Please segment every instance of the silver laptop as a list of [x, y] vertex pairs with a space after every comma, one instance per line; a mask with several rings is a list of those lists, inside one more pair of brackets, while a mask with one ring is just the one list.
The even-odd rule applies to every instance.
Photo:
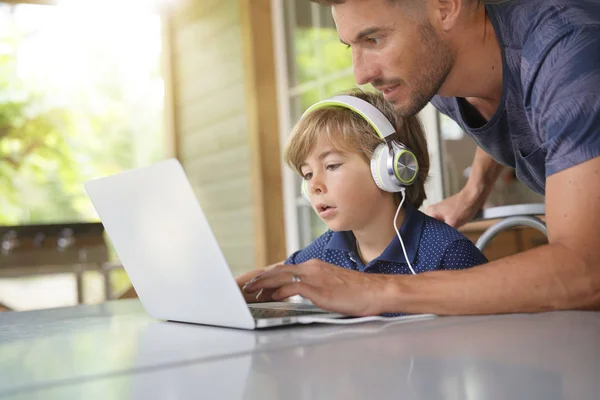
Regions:
[[[174, 158], [153, 165], [86, 182], [85, 187], [92, 202], [145, 310], [153, 317], [157, 319], [246, 329], [250, 329], [310, 322], [310, 318], [340, 318], [344, 315], [329, 313], [312, 305], [283, 302], [248, 305], [245, 301], [180, 163]], [[252, 261], [253, 255], [248, 253], [248, 259]]]

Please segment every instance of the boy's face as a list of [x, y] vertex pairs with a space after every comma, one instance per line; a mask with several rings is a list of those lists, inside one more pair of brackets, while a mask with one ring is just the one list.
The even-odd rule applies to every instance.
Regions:
[[361, 155], [355, 152], [338, 152], [325, 136], [321, 136], [301, 168], [302, 175], [307, 182], [308, 193], [312, 207], [319, 216], [328, 226], [332, 231], [345, 231], [362, 229], [370, 223], [375, 215], [380, 212], [384, 203], [394, 201], [393, 194], [382, 191], [376, 185], [371, 175], [370, 166]]

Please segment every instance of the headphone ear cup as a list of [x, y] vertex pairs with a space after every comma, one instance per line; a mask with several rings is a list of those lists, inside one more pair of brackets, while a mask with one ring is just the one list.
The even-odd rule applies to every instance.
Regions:
[[310, 204], [310, 199], [308, 193], [307, 181], [304, 179], [302, 179], [301, 186], [301, 193], [305, 200]]
[[394, 158], [393, 163], [395, 176], [403, 186], [408, 186], [414, 183], [417, 179], [419, 168], [416, 156], [409, 150], [405, 147], [397, 147], [394, 152]]
[[388, 192], [397, 192], [401, 191], [402, 187], [396, 184], [392, 179], [388, 171], [387, 164], [388, 166], [388, 160], [390, 156], [387, 144], [382, 143], [377, 146], [370, 161], [372, 176], [377, 186], [382, 190]]

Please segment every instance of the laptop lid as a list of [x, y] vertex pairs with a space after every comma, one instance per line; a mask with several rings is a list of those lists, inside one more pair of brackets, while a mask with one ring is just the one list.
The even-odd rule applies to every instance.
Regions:
[[255, 328], [255, 322], [240, 291], [181, 165], [176, 159], [170, 159], [147, 167], [131, 170], [86, 182], [85, 188], [146, 311], [153, 317], [159, 319], [249, 329]]

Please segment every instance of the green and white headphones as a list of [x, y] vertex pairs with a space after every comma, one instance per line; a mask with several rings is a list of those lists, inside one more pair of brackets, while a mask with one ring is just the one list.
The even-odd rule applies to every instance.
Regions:
[[[418, 163], [415, 155], [404, 145], [396, 140], [392, 139], [395, 129], [381, 111], [371, 104], [357, 97], [346, 95], [340, 95], [316, 103], [307, 109], [301, 118], [318, 109], [334, 106], [345, 107], [357, 113], [369, 123], [384, 142], [378, 145], [374, 152], [370, 161], [371, 174], [376, 184], [381, 190], [394, 193], [399, 192], [416, 181], [418, 173]], [[307, 181], [303, 179], [301, 189], [303, 196], [309, 201]]]

